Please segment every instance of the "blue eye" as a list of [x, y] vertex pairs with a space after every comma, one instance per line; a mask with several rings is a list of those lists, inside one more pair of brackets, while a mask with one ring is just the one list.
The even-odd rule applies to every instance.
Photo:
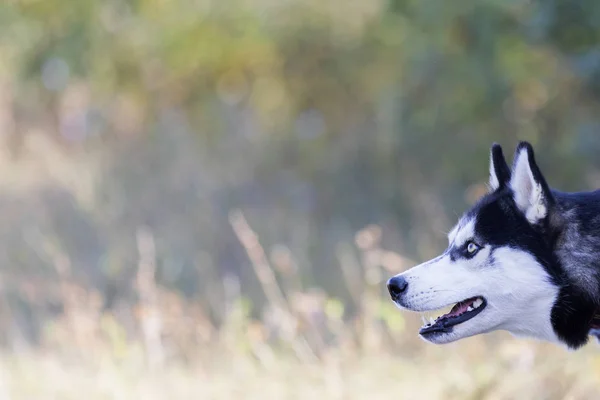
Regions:
[[467, 243], [466, 249], [468, 254], [473, 255], [478, 251], [479, 251], [480, 247], [476, 244], [473, 242], [471, 241]]

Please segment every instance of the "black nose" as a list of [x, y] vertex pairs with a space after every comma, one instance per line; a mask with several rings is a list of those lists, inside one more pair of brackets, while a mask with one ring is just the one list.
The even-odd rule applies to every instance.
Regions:
[[395, 276], [388, 280], [387, 284], [388, 290], [393, 300], [395, 300], [400, 297], [403, 293], [407, 289], [408, 283], [404, 277], [400, 276]]

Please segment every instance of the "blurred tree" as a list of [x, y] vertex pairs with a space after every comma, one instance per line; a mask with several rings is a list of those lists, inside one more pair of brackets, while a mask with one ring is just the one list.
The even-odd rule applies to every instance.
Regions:
[[303, 280], [344, 296], [333, 251], [340, 241], [351, 241], [355, 231], [372, 222], [386, 227], [390, 245], [417, 259], [437, 252], [444, 244], [443, 233], [486, 178], [488, 149], [494, 140], [513, 148], [518, 138], [532, 141], [539, 151], [541, 164], [553, 184], [569, 190], [596, 186], [600, 142], [597, 138], [600, 59], [597, 43], [600, 6], [594, 2], [466, 0], [443, 2], [430, 0], [350, 1], [277, 1], [269, 0], [133, 1], [25, 0], [0, 4], [0, 86], [6, 87], [1, 114], [15, 123], [6, 136], [27, 151], [30, 133], [42, 131], [54, 137], [62, 158], [101, 164], [93, 181], [86, 175], [65, 190], [75, 192], [82, 181], [93, 187], [90, 200], [75, 193], [84, 226], [67, 219], [54, 227], [54, 234], [70, 242], [73, 234], [85, 236], [67, 245], [75, 260], [83, 260], [111, 279], [130, 275], [135, 266], [134, 233], [140, 225], [149, 226], [156, 236], [163, 282], [194, 292], [193, 276], [200, 280], [227, 274], [242, 275], [247, 293], [258, 293], [258, 285], [226, 219], [231, 208], [243, 208], [267, 248], [284, 241], [297, 256]]

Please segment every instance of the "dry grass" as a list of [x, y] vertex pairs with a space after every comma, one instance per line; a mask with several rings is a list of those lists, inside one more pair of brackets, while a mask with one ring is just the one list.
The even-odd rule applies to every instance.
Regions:
[[154, 239], [151, 232], [141, 227], [137, 233], [139, 257], [138, 274], [135, 287], [140, 301], [134, 305], [122, 304], [103, 312], [99, 295], [76, 284], [71, 277], [68, 255], [54, 252], [64, 312], [60, 317], [47, 321], [41, 346], [4, 353], [0, 359], [0, 399], [233, 399], [524, 399], [595, 399], [600, 385], [600, 354], [595, 343], [577, 352], [570, 352], [558, 346], [518, 339], [499, 333], [467, 339], [451, 345], [439, 346], [423, 343], [417, 336], [418, 316], [399, 313], [383, 295], [382, 282], [391, 272], [404, 268], [408, 260], [379, 248], [380, 230], [373, 226], [357, 233], [355, 249], [341, 245], [338, 251], [339, 263], [359, 312], [352, 314], [345, 313], [343, 304], [321, 292], [304, 290], [296, 279], [293, 256], [281, 246], [269, 256], [241, 212], [231, 213], [231, 224], [247, 252], [269, 302], [261, 320], [250, 319], [245, 301], [235, 294], [236, 282], [221, 283], [230, 288], [222, 323], [218, 327], [210, 322], [201, 306], [161, 287], [154, 278]]
[[458, 345], [435, 347], [412, 341], [406, 352], [412, 354], [377, 352], [366, 354], [331, 349], [317, 362], [303, 362], [289, 355], [273, 353], [268, 361], [260, 361], [254, 356], [241, 351], [229, 352], [214, 348], [210, 355], [191, 365], [174, 363], [152, 370], [145, 365], [143, 351], [139, 346], [124, 359], [107, 354], [95, 360], [76, 360], [40, 352], [15, 356], [4, 356], [0, 364], [2, 388], [0, 399], [80, 399], [85, 394], [86, 399], [215, 399], [297, 399], [316, 398], [339, 399], [524, 399], [595, 399], [600, 382], [600, 358], [594, 346], [576, 353], [570, 353], [560, 348], [507, 338], [495, 338], [479, 338], [469, 339]]

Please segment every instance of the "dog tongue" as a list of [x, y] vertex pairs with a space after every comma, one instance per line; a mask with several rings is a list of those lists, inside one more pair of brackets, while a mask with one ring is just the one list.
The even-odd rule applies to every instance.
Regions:
[[457, 303], [451, 310], [448, 314], [447, 314], [442, 317], [452, 317], [457, 316], [467, 311], [468, 307], [473, 304], [474, 300], [475, 299], [469, 299], [462, 302]]

